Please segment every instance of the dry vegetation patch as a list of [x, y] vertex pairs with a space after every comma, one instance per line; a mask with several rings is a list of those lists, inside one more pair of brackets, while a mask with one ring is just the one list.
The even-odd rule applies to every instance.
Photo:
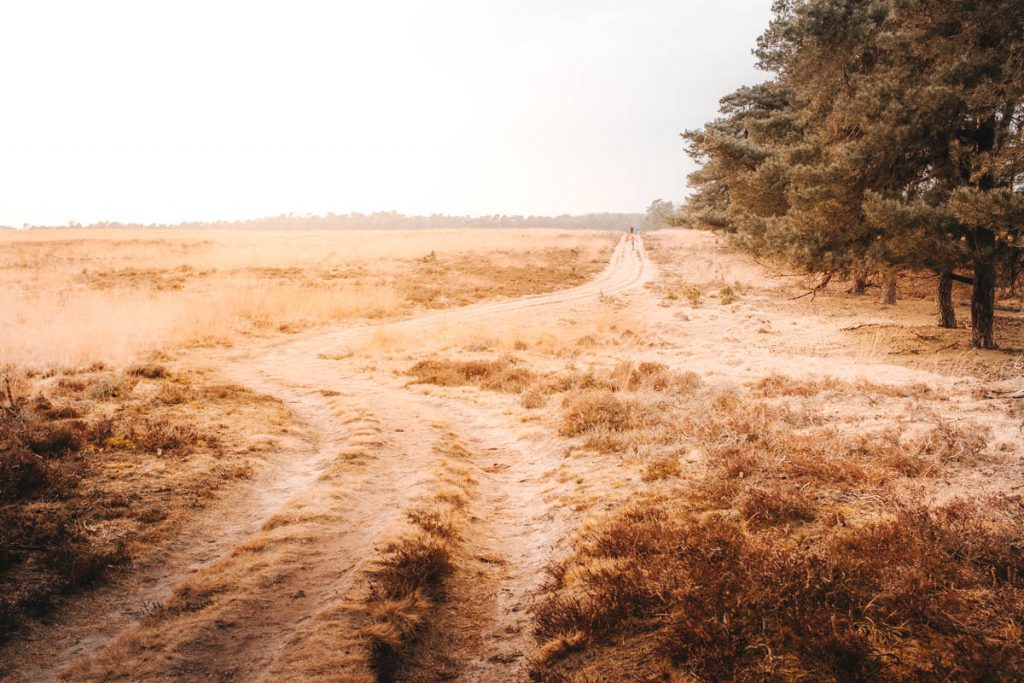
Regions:
[[1024, 650], [1019, 625], [1024, 617], [1024, 564], [1018, 547], [1023, 532], [1020, 499], [952, 503], [935, 509], [915, 504], [894, 504], [883, 519], [808, 543], [788, 544], [725, 513], [700, 514], [668, 500], [639, 504], [622, 511], [577, 541], [573, 558], [553, 566], [548, 595], [536, 612], [537, 634], [547, 643], [541, 668], [554, 677], [580, 675], [581, 681], [598, 672], [607, 679], [656, 680], [674, 668], [704, 680], [923, 679], [1001, 680], [1024, 674]]
[[150, 364], [120, 372], [97, 365], [77, 371], [51, 371], [43, 376], [10, 371], [3, 379], [4, 393], [0, 409], [0, 638], [11, 633], [25, 615], [42, 613], [58, 595], [84, 587], [99, 578], [107, 568], [130, 561], [145, 544], [162, 539], [194, 508], [202, 507], [219, 488], [252, 472], [251, 456], [218, 421], [229, 411], [249, 419], [282, 420], [285, 412], [273, 401], [260, 399], [240, 387], [211, 384], [199, 375], [173, 375], [164, 365]]
[[369, 591], [365, 601], [365, 610], [370, 623], [361, 630], [369, 646], [371, 666], [380, 681], [398, 680], [396, 676], [410, 656], [422, 631], [429, 627], [437, 603], [446, 600], [447, 581], [458, 566], [463, 537], [462, 528], [471, 520], [467, 507], [478, 483], [464, 465], [470, 454], [452, 433], [434, 448], [442, 458], [433, 495], [405, 513], [411, 528], [404, 535], [382, 545], [374, 567], [369, 572]]
[[115, 231], [41, 230], [0, 234], [0, 308], [6, 335], [0, 346], [0, 364], [41, 367], [49, 363], [77, 365], [98, 361], [127, 365], [141, 353], [186, 347], [234, 344], [240, 335], [291, 333], [310, 327], [345, 320], [393, 317], [431, 308], [457, 306], [488, 298], [546, 292], [584, 282], [605, 266], [615, 238], [609, 233], [538, 230], [393, 231], [258, 233], [227, 231]]
[[821, 391], [868, 392], [874, 402], [921, 397], [922, 390], [828, 380], [809, 384], [774, 375], [743, 389], [701, 389], [643, 409], [663, 414], [642, 424], [629, 417], [635, 409], [609, 388], [567, 395], [562, 425], [590, 427], [581, 414], [606, 431], [636, 429], [631, 444], [670, 442], [674, 450], [647, 459], [641, 478], [650, 482], [680, 476], [679, 451], [690, 447], [702, 457], [684, 487], [652, 495], [584, 528], [570, 555], [551, 566], [551, 576], [535, 615], [536, 631], [543, 643], [535, 668], [538, 676], [555, 680], [623, 679], [659, 680], [673, 672], [702, 680], [923, 679], [999, 680], [1024, 675], [1024, 550], [1024, 499], [1009, 496], [954, 500], [941, 506], [925, 503], [936, 482], [968, 472], [997, 456], [988, 452], [989, 433], [979, 425], [936, 420], [910, 428], [834, 424], [815, 403], [792, 403], [793, 397], [815, 398]]
[[504, 356], [495, 360], [470, 360], [462, 361], [446, 359], [431, 359], [418, 362], [406, 372], [414, 378], [415, 383], [426, 383], [441, 386], [452, 386], [475, 385], [487, 389], [509, 393], [519, 393], [532, 382], [535, 375], [516, 358], [511, 356]]

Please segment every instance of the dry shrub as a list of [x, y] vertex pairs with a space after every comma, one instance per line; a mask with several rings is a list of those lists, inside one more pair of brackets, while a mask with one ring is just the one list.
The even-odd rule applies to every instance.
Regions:
[[627, 449], [641, 443], [665, 443], [674, 439], [673, 430], [665, 427], [679, 403], [693, 397], [702, 383], [694, 372], [674, 372], [663, 364], [654, 362], [624, 362], [608, 370], [575, 370], [538, 377], [525, 392], [522, 403], [527, 409], [545, 406], [552, 394], [564, 394], [558, 432], [563, 436], [584, 436], [584, 447], [606, 452]]
[[976, 463], [991, 439], [991, 431], [986, 428], [979, 428], [976, 424], [964, 429], [949, 422], [943, 421], [938, 423], [925, 435], [914, 441], [914, 446], [918, 453], [928, 456], [942, 464], [954, 463], [967, 465]]
[[[643, 430], [668, 431], [677, 449], [693, 446], [704, 455], [704, 476], [681, 495], [634, 505], [581, 532], [569, 557], [550, 568], [551, 579], [536, 614], [536, 630], [542, 642], [536, 673], [544, 680], [588, 680], [595, 672], [605, 679], [657, 680], [693, 677], [702, 680], [1016, 680], [1024, 674], [1024, 551], [1024, 506], [1020, 497], [953, 502], [940, 507], [905, 502], [911, 478], [944, 476], [980, 461], [990, 436], [985, 428], [941, 422], [915, 430], [836, 427], [813, 411], [778, 402], [753, 400], [734, 390], [643, 406], [655, 415]], [[633, 430], [635, 423], [623, 400], [643, 396], [604, 389], [573, 393], [566, 398], [564, 432], [572, 434], [589, 428]], [[755, 387], [755, 392], [815, 395], [821, 388], [776, 383]], [[653, 459], [642, 474], [648, 480], [660, 477], [660, 460]]]
[[430, 359], [418, 362], [406, 372], [415, 378], [413, 382], [449, 386], [475, 385], [485, 389], [509, 393], [523, 393], [522, 404], [525, 408], [534, 409], [547, 405], [550, 396], [554, 394], [595, 390], [610, 392], [633, 392], [650, 391], [680, 397], [692, 396], [700, 386], [699, 376], [692, 372], [674, 372], [663, 364], [654, 362], [624, 362], [608, 370], [576, 370], [539, 376], [523, 366], [520, 360], [512, 356], [504, 356], [495, 360], [480, 360], [458, 361], [447, 359]]
[[[245, 471], [245, 466], [227, 462], [195, 472], [160, 471], [122, 478], [116, 473], [155, 454], [184, 458], [200, 447], [217, 447], [216, 437], [193, 424], [194, 415], [160, 410], [166, 401], [149, 401], [132, 393], [139, 376], [160, 374], [150, 370], [121, 373], [96, 366], [79, 370], [56, 371], [55, 376], [30, 378], [13, 372], [6, 381], [0, 380], [3, 396], [0, 400], [0, 641], [14, 631], [26, 614], [43, 614], [56, 595], [83, 588], [101, 578], [105, 569], [129, 560], [129, 547], [175, 511], [201, 505], [220, 482]], [[176, 484], [168, 487], [159, 477], [171, 478]], [[181, 384], [183, 392], [194, 391]]]
[[152, 397], [152, 402], [156, 404], [167, 406], [179, 405], [197, 400], [197, 393], [189, 386], [182, 384], [173, 382], [161, 383], [159, 388]]
[[437, 533], [436, 520], [422, 515], [411, 517], [416, 524], [423, 520], [427, 524], [414, 533], [382, 547], [376, 566], [369, 574], [369, 592], [366, 609], [371, 622], [362, 632], [369, 646], [371, 664], [382, 680], [391, 680], [401, 663], [405, 650], [411, 646], [426, 623], [435, 603], [444, 599], [444, 583], [455, 567], [452, 555], [454, 536], [444, 527], [445, 533]]
[[936, 396], [934, 389], [922, 383], [902, 385], [886, 385], [863, 380], [844, 382], [833, 377], [823, 377], [819, 379], [797, 379], [776, 373], [767, 376], [749, 385], [755, 395], [767, 398], [787, 396], [808, 397], [828, 391], [834, 392], [841, 391], [851, 393], [870, 394], [875, 396], [893, 398], [928, 398]]
[[733, 303], [737, 300], [737, 292], [730, 286], [727, 285], [720, 288], [719, 293], [719, 298], [720, 304], [725, 305]]
[[618, 391], [636, 391], [644, 389], [684, 396], [693, 394], [700, 386], [700, 379], [695, 373], [691, 372], [676, 373], [663, 364], [655, 362], [637, 362], [628, 361], [619, 364], [610, 373], [611, 382]]
[[921, 436], [906, 438], [895, 428], [848, 433], [830, 426], [820, 426], [821, 418], [812, 413], [795, 411], [784, 405], [744, 399], [737, 393], [725, 393], [712, 397], [709, 410], [691, 410], [675, 425], [681, 435], [695, 440], [706, 456], [712, 475], [709, 489], [714, 489], [716, 498], [727, 501], [737, 487], [723, 484], [727, 482], [783, 481], [817, 490], [828, 490], [848, 493], [869, 488], [883, 487], [896, 477], [918, 478], [939, 476], [951, 464], [963, 465], [977, 462], [989, 439], [988, 430], [974, 426], [961, 428], [945, 422], [937, 423]]
[[122, 411], [112, 427], [113, 434], [102, 442], [105, 447], [124, 450], [141, 451], [163, 455], [175, 454], [181, 456], [189, 455], [199, 444], [209, 446], [216, 445], [216, 439], [209, 435], [203, 436], [190, 424], [183, 422], [171, 422], [146, 416], [132, 411]]
[[816, 516], [814, 503], [799, 489], [794, 487], [775, 485], [777, 486], [751, 487], [739, 498], [737, 508], [747, 523], [769, 525], [793, 522], [805, 522], [813, 520]]
[[549, 396], [549, 392], [542, 387], [534, 385], [525, 391], [522, 396], [521, 403], [524, 408], [531, 409], [535, 409], [543, 407], [548, 404]]
[[[612, 517], [576, 541], [574, 556], [552, 568], [546, 595], [536, 610], [536, 631], [551, 655], [541, 675], [557, 675], [606, 656], [605, 676], [618, 681], [627, 672], [641, 680], [653, 679], [664, 665], [678, 668], [704, 680], [923, 680], [1009, 680], [1024, 677], [1024, 633], [1019, 626], [1024, 615], [1024, 561], [1019, 548], [1024, 529], [1024, 508], [1019, 498], [972, 502], [958, 501], [939, 508], [903, 504], [892, 507], [886, 519], [810, 544], [778, 544], [773, 537], [749, 530], [730, 516], [694, 514], [668, 502], [638, 504]], [[601, 643], [638, 651], [653, 646], [661, 661], [615, 662], [612, 648], [600, 649]], [[591, 644], [580, 654], [570, 654], [560, 641]]]
[[370, 600], [394, 600], [409, 596], [417, 591], [422, 590], [429, 594], [439, 593], [443, 580], [451, 573], [453, 566], [449, 547], [429, 532], [424, 531], [408, 537], [400, 541], [387, 544], [381, 549], [381, 557], [377, 567], [370, 572]]
[[842, 384], [836, 379], [829, 377], [813, 380], [800, 380], [779, 374], [772, 374], [750, 385], [755, 395], [768, 398], [772, 397], [789, 396], [810, 397], [825, 391], [836, 391]]
[[483, 388], [508, 393], [520, 393], [533, 381], [533, 374], [529, 369], [522, 367], [516, 358], [508, 356], [493, 361], [481, 360], [459, 361], [447, 359], [435, 359], [419, 361], [406, 372], [415, 378], [413, 382], [449, 386], [477, 385]]
[[772, 427], [791, 430], [813, 423], [813, 416], [792, 409], [787, 406], [749, 400], [737, 392], [727, 391], [710, 396], [708, 401], [701, 401], [689, 407], [679, 426], [680, 433], [703, 442], [725, 443], [731, 441], [745, 443], [766, 442]]
[[168, 377], [170, 373], [166, 367], [158, 364], [149, 363], [147, 364], [135, 364], [128, 368], [127, 374], [133, 376], [151, 379], [159, 379]]
[[29, 400], [22, 392], [27, 388], [5, 377], [3, 384], [4, 397], [0, 402], [0, 641], [13, 632], [25, 613], [39, 613], [47, 608], [54, 596], [62, 592], [79, 588], [93, 581], [108, 565], [124, 561], [127, 557], [125, 546], [118, 542], [103, 542], [93, 538], [82, 522], [82, 512], [77, 505], [64, 504], [64, 500], [72, 497], [89, 464], [77, 455], [90, 441], [91, 427], [83, 421], [52, 418], [49, 400]]
[[682, 471], [677, 456], [669, 456], [654, 459], [647, 463], [644, 467], [641, 477], [643, 481], [648, 482], [674, 477], [678, 477]]
[[644, 419], [644, 406], [633, 398], [621, 396], [607, 389], [587, 389], [567, 395], [563, 402], [563, 409], [559, 433], [564, 436], [577, 436], [597, 431], [623, 432], [640, 426]]
[[[128, 398], [137, 384], [137, 377], [127, 375], [105, 374], [97, 378], [90, 384], [86, 384], [87, 389], [85, 397], [89, 399], [101, 401], [114, 401]], [[62, 386], [74, 391], [81, 383], [67, 383]]]

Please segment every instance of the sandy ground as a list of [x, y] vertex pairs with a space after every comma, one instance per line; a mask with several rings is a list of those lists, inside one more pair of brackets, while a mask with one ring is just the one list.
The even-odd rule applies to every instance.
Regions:
[[[316, 660], [329, 650], [356, 657], [350, 634], [361, 626], [352, 605], [360, 599], [377, 546], [401, 530], [404, 512], [426, 495], [440, 462], [435, 443], [454, 438], [465, 444], [476, 487], [460, 570], [416, 654], [400, 673], [403, 680], [526, 681], [533, 643], [529, 609], [548, 561], [566, 552], [570, 536], [592, 514], [612, 507], [642, 485], [627, 459], [596, 454], [568, 459], [572, 443], [557, 436], [548, 418], [523, 409], [516, 397], [473, 389], [412, 386], [403, 371], [426, 356], [516, 352], [537, 369], [609, 364], [625, 359], [660, 361], [677, 370], [695, 370], [709, 385], [727, 387], [777, 373], [795, 377], [861, 378], [893, 385], [923, 383], [941, 390], [941, 398], [925, 403], [911, 397], [894, 409], [908, 418], [923, 410], [986, 424], [1010, 457], [949, 488], [957, 492], [1021, 490], [1020, 421], [1012, 401], [985, 396], [1023, 386], [1013, 353], [987, 354], [981, 366], [1004, 368], [995, 376], [954, 370], [937, 360], [965, 350], [944, 349], [945, 356], [887, 355], [887, 338], [865, 339], [856, 326], [894, 325], [930, 331], [926, 306], [912, 302], [896, 310], [846, 298], [792, 299], [793, 283], [728, 250], [711, 234], [680, 231], [653, 235], [661, 267], [645, 252], [620, 243], [604, 273], [586, 285], [550, 294], [476, 305], [385, 324], [350, 325], [263, 341], [246, 348], [203, 352], [202, 363], [216, 363], [225, 377], [286, 402], [301, 428], [257, 479], [220, 500], [157, 561], [130, 576], [79, 600], [0, 652], [11, 663], [8, 680], [343, 680], [342, 668], [318, 670]], [[828, 406], [837, 416], [878, 410], [858, 396], [838, 397]], [[903, 419], [890, 405], [878, 420]], [[978, 351], [956, 368], [977, 367]], [[698, 305], [683, 293], [693, 287], [701, 297]], [[727, 285], [738, 300], [723, 304]]]

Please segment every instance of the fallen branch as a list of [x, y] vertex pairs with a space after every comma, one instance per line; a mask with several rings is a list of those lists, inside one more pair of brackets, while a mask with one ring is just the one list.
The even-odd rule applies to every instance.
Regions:
[[812, 289], [798, 296], [789, 298], [790, 301], [801, 299], [807, 296], [811, 296], [813, 300], [817, 293], [827, 287], [833, 276], [833, 273], [828, 273], [821, 282]]

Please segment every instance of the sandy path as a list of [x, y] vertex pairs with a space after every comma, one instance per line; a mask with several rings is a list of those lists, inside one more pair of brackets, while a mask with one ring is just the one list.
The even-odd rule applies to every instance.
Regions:
[[[551, 523], [558, 514], [545, 502], [545, 473], [555, 465], [553, 451], [519, 443], [502, 417], [458, 401], [420, 396], [384, 382], [356, 381], [328, 358], [383, 331], [415, 334], [435, 326], [518, 315], [531, 308], [562, 307], [639, 287], [655, 275], [642, 249], [634, 252], [623, 242], [615, 250], [607, 268], [588, 284], [554, 293], [475, 305], [399, 321], [303, 335], [234, 356], [223, 373], [254, 390], [281, 398], [293, 411], [304, 434], [301, 445], [275, 458], [254, 486], [241, 488], [213, 507], [151, 567], [67, 606], [54, 620], [4, 652], [19, 663], [8, 672], [10, 680], [52, 680], [60, 670], [71, 670], [70, 678], [103, 678], [116, 669], [127, 679], [136, 671], [154, 671], [159, 679], [255, 679], [287, 648], [291, 634], [330, 602], [351, 597], [359, 579], [361, 567], [413, 497], [430, 467], [429, 444], [441, 422], [458, 425], [458, 432], [486, 461], [479, 462], [482, 495], [475, 508], [478, 521], [468, 551], [489, 560], [474, 587], [461, 596], [475, 604], [465, 611], [479, 635], [452, 656], [462, 665], [466, 681], [523, 678], [528, 636], [525, 607], [551, 549], [568, 531], [566, 524]], [[156, 669], [136, 669], [123, 643], [140, 643], [140, 608], [166, 599], [183, 581], [200, 582], [232, 570], [241, 575], [235, 596], [224, 609], [208, 610], [207, 621], [192, 619], [183, 633], [163, 635], [163, 663]], [[282, 552], [255, 564], [256, 570], [236, 567], [266, 520], [291, 508], [309, 507], [305, 501], [318, 501], [323, 509], [296, 532], [315, 541], [306, 553]], [[327, 476], [341, 450], [372, 445], [372, 459], [363, 469], [346, 467], [338, 476]], [[355, 434], [340, 414], [369, 406], [378, 427]], [[454, 622], [463, 619], [457, 599], [449, 611]]]

